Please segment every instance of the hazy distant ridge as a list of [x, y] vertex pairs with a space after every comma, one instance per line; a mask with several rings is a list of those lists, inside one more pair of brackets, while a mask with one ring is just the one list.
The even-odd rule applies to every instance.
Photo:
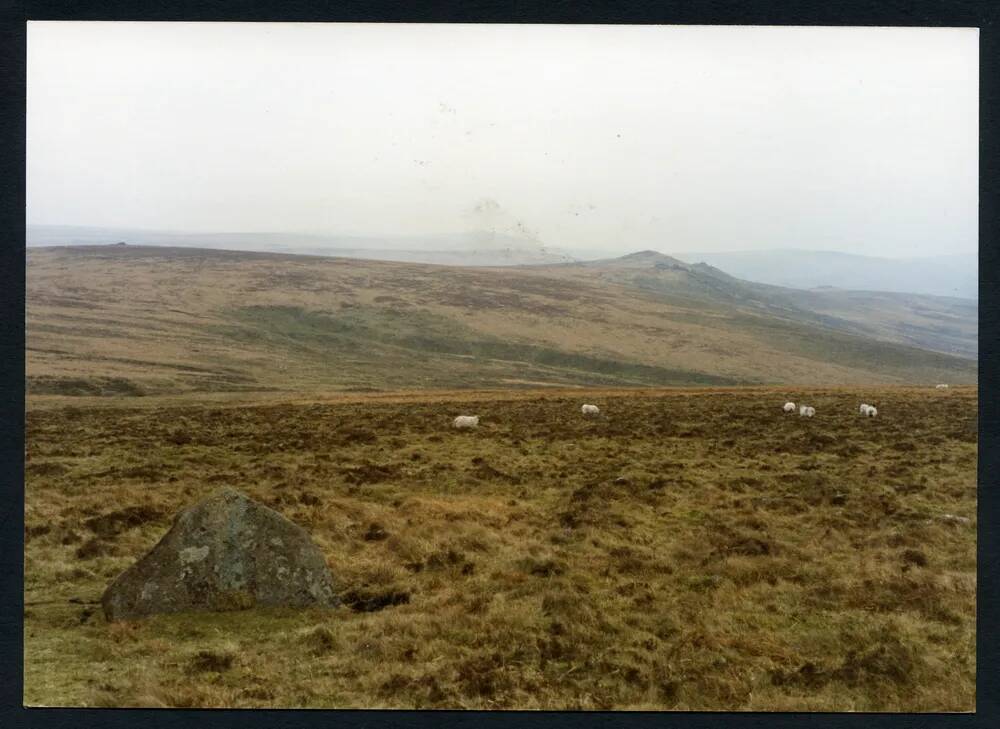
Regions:
[[477, 231], [429, 236], [379, 236], [327, 235], [292, 233], [190, 233], [120, 228], [107, 229], [76, 226], [29, 226], [27, 230], [27, 246], [66, 245], [97, 245], [124, 242], [128, 244], [259, 251], [421, 263], [477, 266], [522, 265], [571, 261], [575, 258], [564, 250], [545, 246], [533, 240], [491, 231]]
[[[419, 263], [471, 266], [542, 265], [581, 261], [600, 263], [616, 258], [615, 254], [602, 255], [588, 250], [546, 246], [532, 239], [488, 231], [418, 236], [319, 235], [295, 233], [193, 233], [117, 228], [28, 225], [27, 246], [108, 244], [121, 241], [132, 244], [261, 251]], [[978, 260], [975, 254], [959, 254], [925, 258], [891, 259], [836, 252], [791, 249], [738, 252], [704, 252], [672, 253], [672, 263], [705, 263], [737, 279], [799, 289], [827, 287], [856, 291], [880, 291], [978, 299]], [[642, 267], [660, 253], [644, 250], [619, 258], [618, 266]], [[668, 242], [661, 249], [670, 251]]]
[[972, 253], [905, 259], [893, 259], [826, 251], [788, 250], [761, 250], [744, 252], [710, 252], [676, 253], [676, 257], [688, 263], [703, 261], [739, 278], [769, 284], [806, 289], [827, 286], [851, 290], [902, 292], [978, 299], [978, 257]]

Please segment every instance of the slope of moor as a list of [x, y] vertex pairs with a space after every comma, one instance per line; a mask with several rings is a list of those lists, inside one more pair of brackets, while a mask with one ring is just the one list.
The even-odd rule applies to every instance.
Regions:
[[27, 276], [27, 380], [32, 395], [149, 395], [191, 392], [358, 391], [415, 388], [501, 388], [535, 386], [712, 386], [791, 383], [810, 384], [976, 382], [976, 361], [895, 342], [887, 331], [850, 332], [845, 317], [820, 316], [797, 307], [745, 295], [746, 285], [723, 275], [708, 280], [691, 272], [653, 270], [639, 278], [619, 276], [614, 266], [467, 268], [215, 250], [122, 246], [29, 249]]

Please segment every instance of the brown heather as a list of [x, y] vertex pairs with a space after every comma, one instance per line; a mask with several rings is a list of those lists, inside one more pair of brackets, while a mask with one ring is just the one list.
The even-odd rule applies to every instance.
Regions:
[[[163, 399], [46, 400], [27, 414], [25, 601], [25, 703], [50, 706], [333, 707], [827, 711], [969, 711], [975, 709], [975, 658], [977, 390], [887, 389], [758, 389], [417, 394], [290, 401]], [[154, 617], [140, 622], [106, 624], [95, 604], [108, 582], [153, 545], [168, 528], [173, 514], [224, 485], [235, 486], [306, 528], [324, 552], [346, 605], [335, 611], [256, 610]], [[446, 426], [461, 411], [481, 415], [478, 432], [455, 432]], [[812, 420], [781, 413], [786, 398], [817, 407]], [[865, 420], [856, 413], [860, 399], [878, 405], [880, 417]], [[598, 403], [607, 419], [582, 419], [581, 402]]]

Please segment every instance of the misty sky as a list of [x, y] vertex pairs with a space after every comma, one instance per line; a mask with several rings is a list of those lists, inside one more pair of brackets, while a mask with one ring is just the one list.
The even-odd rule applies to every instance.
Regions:
[[973, 251], [977, 248], [978, 169], [978, 32], [974, 29], [787, 28], [31, 22], [28, 31], [27, 223], [127, 227], [202, 232], [302, 232], [365, 235], [420, 235], [487, 229], [534, 238], [549, 246], [622, 251], [654, 248], [664, 252], [792, 248], [835, 250], [884, 256], [911, 256]]

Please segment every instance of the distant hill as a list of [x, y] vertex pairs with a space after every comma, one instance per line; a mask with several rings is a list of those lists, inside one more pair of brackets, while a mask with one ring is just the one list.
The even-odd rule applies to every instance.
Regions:
[[569, 263], [536, 267], [473, 268], [176, 247], [105, 245], [29, 249], [27, 271], [27, 375], [30, 394], [116, 395], [249, 390], [357, 390], [565, 385], [661, 386], [763, 384], [974, 383], [978, 372], [974, 355], [956, 356], [905, 343], [915, 338], [951, 337], [958, 341], [975, 328], [975, 310], [931, 297], [889, 298], [891, 315], [873, 313], [868, 299], [795, 291], [741, 281], [708, 266], [692, 266], [649, 251], [600, 263]]
[[476, 266], [525, 265], [568, 262], [575, 259], [566, 251], [547, 247], [534, 240], [491, 231], [470, 231], [463, 233], [420, 236], [382, 236], [318, 235], [287, 233], [194, 233], [118, 228], [100, 228], [77, 226], [48, 226], [28, 225], [27, 230], [28, 247], [78, 245], [103, 245], [121, 242], [132, 245], [145, 245], [270, 252], [437, 264]]
[[586, 266], [593, 268], [636, 269], [688, 269], [689, 265], [680, 260], [653, 250], [645, 250], [616, 257], [584, 262]]
[[651, 250], [593, 261], [594, 252], [547, 246], [536, 240], [500, 232], [477, 230], [451, 234], [395, 236], [314, 235], [295, 233], [198, 233], [76, 226], [27, 225], [27, 246], [102, 245], [123, 241], [127, 244], [270, 252], [460, 266], [508, 266], [547, 265], [588, 261], [589, 265], [642, 268], [649, 262], [665, 266], [703, 263], [742, 280], [800, 289], [833, 288], [855, 291], [883, 291], [978, 299], [978, 260], [974, 254], [931, 258], [889, 259], [830, 252], [791, 250], [709, 253], [678, 253], [671, 257]]
[[[971, 358], [978, 356], [978, 304], [972, 300], [904, 293], [868, 291], [847, 291], [829, 287], [806, 290], [775, 286], [742, 280], [703, 262], [689, 264], [654, 251], [643, 251], [618, 258], [569, 265], [567, 271], [580, 267], [600, 272], [603, 279], [657, 293], [666, 300], [697, 300], [708, 306], [731, 306], [803, 323]], [[558, 270], [560, 266], [547, 266], [548, 271]]]
[[921, 258], [893, 259], [833, 252], [794, 250], [762, 250], [764, 251], [730, 252], [676, 253], [677, 257], [688, 263], [705, 262], [742, 279], [774, 285], [804, 289], [831, 287], [848, 290], [883, 291], [978, 299], [978, 259], [976, 254], [960, 254]]

